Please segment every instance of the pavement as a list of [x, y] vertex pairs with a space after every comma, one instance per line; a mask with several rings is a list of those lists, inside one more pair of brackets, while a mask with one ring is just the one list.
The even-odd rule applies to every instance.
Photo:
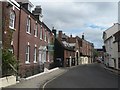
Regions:
[[101, 62], [101, 66], [105, 69], [117, 75], [120, 75], [120, 70], [109, 67], [107, 67], [103, 64]]
[[18, 89], [21, 88], [30, 88], [28, 89], [33, 88], [37, 88], [37, 89], [41, 87], [43, 84], [51, 79], [56, 77], [68, 71], [66, 70], [68, 69], [60, 68], [55, 68], [51, 70], [46, 70], [45, 72], [32, 76], [22, 80], [18, 83], [14, 85], [3, 88], [3, 90], [6, 90], [11, 89], [12, 90], [16, 88]]

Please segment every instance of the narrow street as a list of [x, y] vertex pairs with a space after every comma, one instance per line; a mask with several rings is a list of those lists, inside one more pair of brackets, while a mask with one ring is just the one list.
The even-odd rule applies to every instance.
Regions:
[[96, 63], [94, 64], [79, 66], [75, 67], [71, 69], [67, 72], [57, 78], [55, 78], [55, 79], [45, 83], [43, 86], [44, 90], [46, 88], [118, 88], [118, 76], [111, 72], [103, 68], [101, 64]]

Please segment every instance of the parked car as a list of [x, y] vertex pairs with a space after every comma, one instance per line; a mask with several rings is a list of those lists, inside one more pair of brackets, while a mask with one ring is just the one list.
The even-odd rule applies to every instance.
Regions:
[[102, 63], [103, 61], [101, 57], [98, 57], [97, 60], [98, 63]]

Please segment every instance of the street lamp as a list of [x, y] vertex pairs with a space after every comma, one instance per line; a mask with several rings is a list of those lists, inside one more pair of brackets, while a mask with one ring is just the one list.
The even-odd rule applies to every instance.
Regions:
[[71, 61], [72, 57], [71, 56], [71, 51], [70, 54], [70, 59], [69, 64], [71, 68]]

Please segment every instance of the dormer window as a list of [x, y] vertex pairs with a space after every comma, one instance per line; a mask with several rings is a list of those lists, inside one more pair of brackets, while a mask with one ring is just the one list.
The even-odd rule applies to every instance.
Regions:
[[31, 13], [31, 9], [32, 7], [29, 3], [28, 5], [28, 9]]
[[31, 0], [16, 0], [14, 1], [21, 2], [23, 7], [27, 10], [31, 12], [32, 7], [34, 7], [34, 5], [29, 1]]
[[15, 13], [12, 11], [10, 11], [10, 16], [9, 27], [12, 29], [14, 29], [15, 25]]

